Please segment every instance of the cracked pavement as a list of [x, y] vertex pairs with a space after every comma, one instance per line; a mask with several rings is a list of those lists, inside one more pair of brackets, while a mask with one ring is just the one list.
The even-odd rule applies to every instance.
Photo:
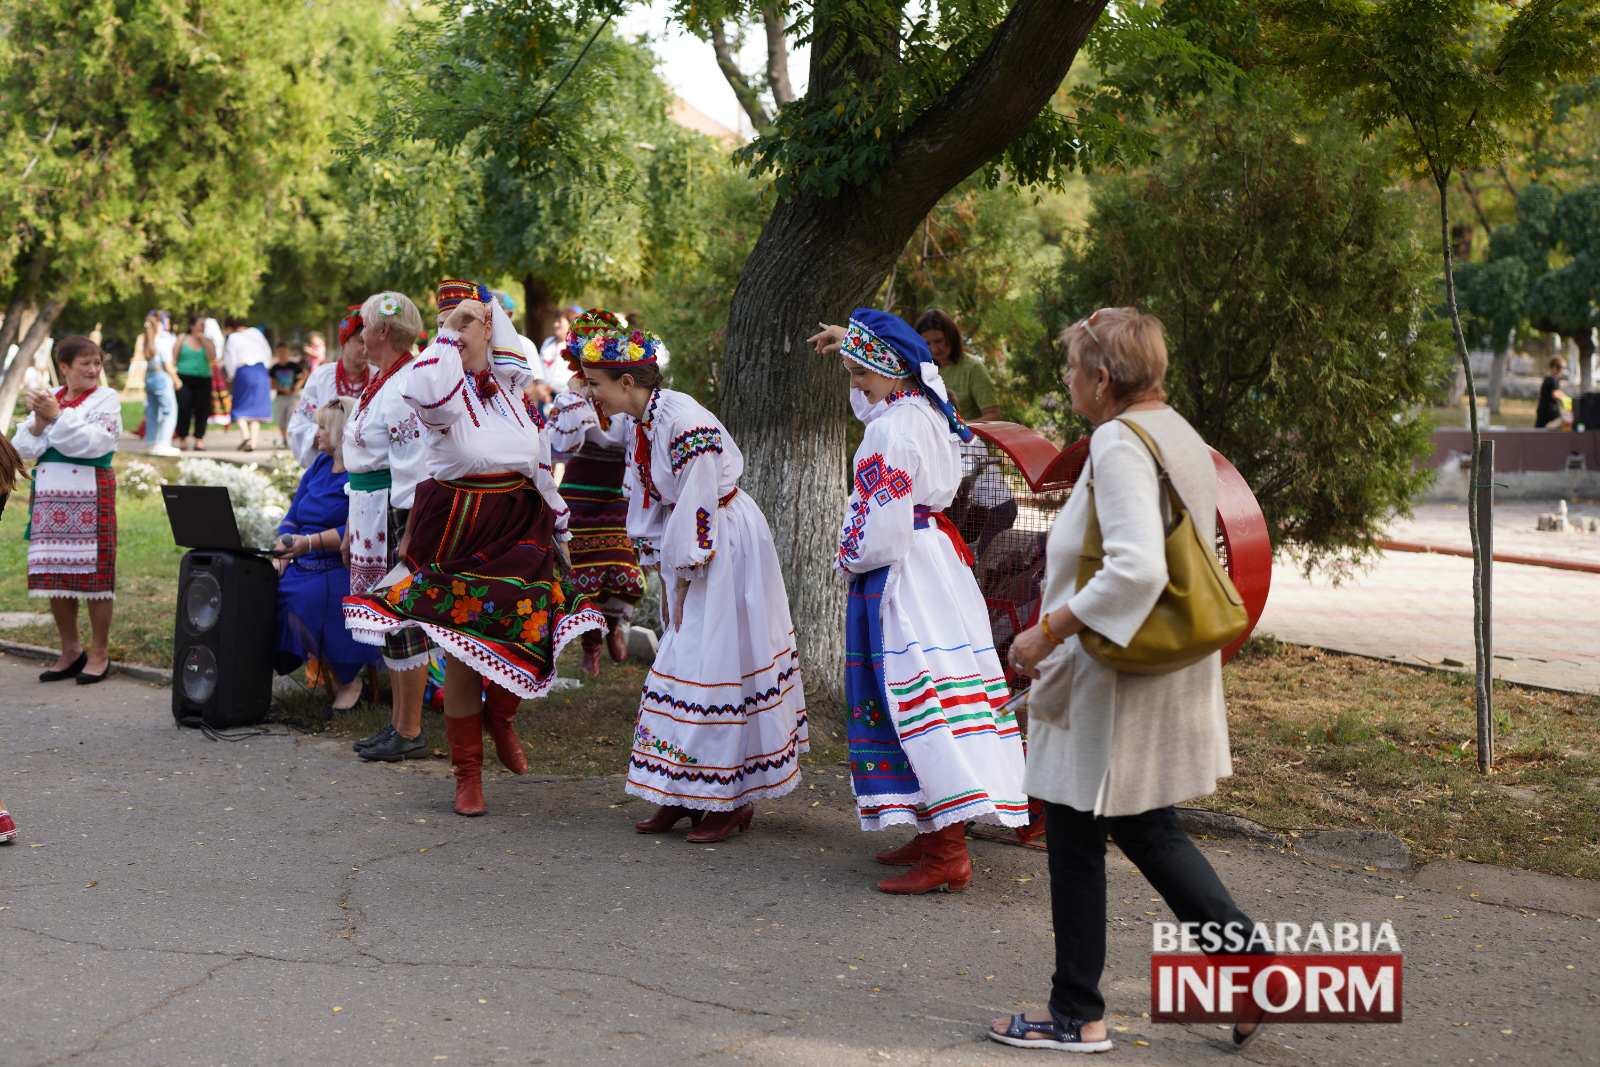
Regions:
[[[172, 726], [167, 691], [118, 677], [92, 690], [36, 684], [37, 665], [0, 655], [0, 795], [19, 819], [21, 838], [0, 851], [0, 976], [5, 993], [0, 1065], [425, 1064], [1009, 1064], [1038, 1058], [981, 1039], [988, 1017], [1041, 1004], [1051, 967], [1047, 880], [1043, 854], [984, 840], [971, 843], [978, 874], [967, 893], [910, 899], [877, 894], [871, 852], [887, 839], [855, 830], [847, 782], [828, 768], [811, 769], [799, 794], [757, 808], [756, 832], [709, 849], [631, 831], [643, 806], [624, 797], [618, 780], [488, 780], [489, 817], [454, 817], [444, 763], [359, 766], [343, 742], [283, 733], [224, 744]], [[1393, 1064], [1585, 1062], [1600, 1038], [1600, 922], [1486, 903], [1375, 872], [1334, 868], [1232, 840], [1204, 846], [1242, 905], [1257, 919], [1393, 920], [1406, 955], [1405, 1023], [1397, 1026], [1274, 1026], [1242, 1057], [1233, 1057], [1221, 1028], [1148, 1023], [1149, 922], [1168, 913], [1129, 864], [1112, 856], [1111, 953], [1105, 985], [1119, 1060], [1143, 1063]]]

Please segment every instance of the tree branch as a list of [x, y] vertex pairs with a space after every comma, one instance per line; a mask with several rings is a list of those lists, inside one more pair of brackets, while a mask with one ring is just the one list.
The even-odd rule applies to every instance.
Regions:
[[778, 4], [768, 3], [761, 8], [767, 46], [766, 72], [768, 84], [773, 94], [775, 109], [780, 109], [797, 98], [790, 78], [789, 57], [782, 11]]
[[[710, 22], [709, 33], [718, 66], [741, 106], [758, 132], [770, 127], [771, 119], [763, 106], [758, 92], [737, 64], [737, 59], [722, 22], [718, 20]], [[769, 37], [769, 58], [771, 46]]]
[[1484, 231], [1486, 242], [1492, 234], [1492, 227], [1482, 205], [1476, 189], [1471, 181], [1468, 171], [1464, 169], [1459, 174], [1460, 181], [1464, 191]]
[[943, 193], [1003, 151], [1041, 112], [1060, 85], [1091, 28], [1105, 6], [1107, 0], [1017, 0], [984, 51], [946, 95], [915, 121], [897, 140], [895, 158], [879, 182], [881, 206], [889, 206], [895, 215], [908, 214], [921, 219]]

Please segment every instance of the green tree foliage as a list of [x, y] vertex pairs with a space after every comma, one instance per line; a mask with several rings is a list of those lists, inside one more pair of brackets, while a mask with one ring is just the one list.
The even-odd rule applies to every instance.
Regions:
[[696, 213], [684, 207], [711, 180], [718, 163], [712, 143], [668, 122], [669, 97], [647, 46], [616, 36], [603, 20], [574, 19], [571, 5], [515, 0], [489, 0], [466, 7], [418, 13], [404, 29], [407, 51], [380, 70], [383, 98], [348, 155], [362, 199], [354, 217], [386, 275], [423, 291], [443, 274], [518, 278], [526, 286], [530, 313], [547, 319], [557, 295], [636, 283], [663, 260], [682, 261], [703, 248]]
[[[1600, 64], [1600, 0], [1529, 0], [1525, 3], [1461, 0], [1276, 0], [1274, 31], [1286, 61], [1295, 64], [1322, 93], [1343, 103], [1366, 131], [1397, 127], [1402, 131], [1412, 164], [1432, 180], [1437, 194], [1444, 289], [1458, 357], [1466, 377], [1473, 446], [1472, 483], [1479, 481], [1480, 441], [1475, 388], [1456, 295], [1449, 204], [1450, 183], [1467, 168], [1502, 157], [1506, 131], [1528, 114], [1545, 108], [1557, 84], [1590, 78]], [[1479, 769], [1489, 771], [1493, 757], [1491, 682], [1484, 608], [1486, 566], [1481, 551], [1477, 493], [1471, 493], [1468, 510], [1474, 560], [1475, 678]]]
[[[37, 304], [43, 332], [64, 308], [76, 302], [110, 302], [138, 295], [179, 306], [201, 295], [214, 309], [244, 311], [256, 289], [274, 214], [284, 204], [290, 182], [308, 166], [304, 154], [320, 103], [317, 81], [301, 72], [305, 5], [284, 0], [202, 0], [182, 6], [153, 0], [44, 0], [8, 7], [0, 19], [0, 160], [18, 164], [0, 186], [0, 275], [12, 281], [8, 310]], [[8, 415], [16, 386], [10, 378], [0, 392], [0, 411]]]
[[[1275, 543], [1297, 546], [1309, 563], [1350, 562], [1373, 550], [1376, 531], [1427, 482], [1415, 464], [1428, 448], [1428, 429], [1414, 415], [1449, 353], [1439, 324], [1426, 321], [1433, 299], [1428, 255], [1417, 234], [1413, 203], [1389, 189], [1379, 153], [1346, 128], [1304, 128], [1295, 112], [1215, 102], [1208, 119], [1168, 146], [1168, 159], [1147, 173], [1097, 183], [1091, 220], [1081, 241], [1068, 249], [1057, 286], [1043, 303], [1042, 317], [1056, 329], [1098, 306], [1136, 305], [1164, 320], [1172, 359], [1167, 381], [1171, 401], [1250, 482], [1267, 516]], [[1033, 388], [1056, 395], [1056, 411], [1066, 411], [1059, 350], [1052, 346], [1021, 362]]]

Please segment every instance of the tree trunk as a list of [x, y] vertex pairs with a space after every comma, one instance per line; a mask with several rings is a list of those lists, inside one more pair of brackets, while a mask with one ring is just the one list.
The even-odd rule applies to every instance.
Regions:
[[0, 323], [0, 368], [5, 367], [5, 358], [25, 327], [24, 317], [28, 304], [23, 284], [19, 282], [4, 312], [4, 321]]
[[1465, 373], [1471, 435], [1471, 461], [1469, 466], [1468, 519], [1473, 562], [1473, 639], [1475, 651], [1474, 680], [1478, 751], [1477, 760], [1480, 773], [1492, 771], [1494, 754], [1491, 664], [1487, 661], [1484, 593], [1485, 569], [1489, 562], [1483, 558], [1478, 515], [1478, 480], [1492, 477], [1492, 472], [1479, 472], [1478, 462], [1481, 434], [1477, 418], [1476, 395], [1469, 354], [1461, 324], [1453, 272], [1452, 237], [1448, 209], [1448, 181], [1440, 180], [1436, 182], [1439, 201], [1446, 298], [1458, 357]]
[[766, 69], [768, 85], [773, 95], [775, 111], [796, 99], [791, 80], [789, 68], [789, 60], [782, 9], [777, 3], [767, 3], [761, 8], [767, 47]]
[[20, 341], [17, 354], [0, 383], [0, 435], [9, 432], [16, 403], [27, 367], [31, 365], [34, 354], [47, 336], [65, 306], [64, 302], [49, 298], [41, 308]]
[[848, 488], [848, 381], [836, 360], [815, 356], [806, 341], [821, 320], [842, 324], [856, 304], [876, 290], [890, 268], [903, 241], [873, 241], [855, 211], [860, 201], [785, 201], [777, 204], [744, 268], [733, 299], [721, 386], [720, 415], [746, 456], [742, 486], [765, 511], [785, 573], [813, 722], [837, 729], [842, 723], [844, 583], [831, 571]]
[[529, 274], [523, 276], [525, 328], [529, 337], [537, 344], [541, 344], [551, 334], [556, 313], [554, 296], [548, 284], [541, 278]]

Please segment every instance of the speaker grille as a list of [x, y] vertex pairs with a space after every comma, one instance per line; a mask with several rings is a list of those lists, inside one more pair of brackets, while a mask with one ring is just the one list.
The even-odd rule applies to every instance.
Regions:
[[208, 573], [201, 573], [194, 576], [189, 584], [185, 597], [184, 606], [185, 620], [194, 634], [206, 633], [215, 626], [221, 616], [222, 589], [215, 577]]
[[215, 656], [210, 649], [202, 645], [189, 648], [183, 660], [181, 674], [181, 685], [185, 698], [197, 704], [203, 704], [208, 701], [216, 690], [218, 679], [218, 664]]

